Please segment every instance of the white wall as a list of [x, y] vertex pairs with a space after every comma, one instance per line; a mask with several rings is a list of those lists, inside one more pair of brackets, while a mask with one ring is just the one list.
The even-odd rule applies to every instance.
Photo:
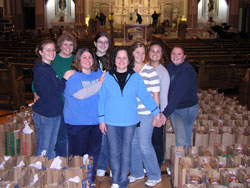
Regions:
[[228, 15], [229, 9], [227, 4], [225, 0], [220, 0], [219, 3], [219, 14], [218, 21], [222, 22], [220, 23], [228, 22]]
[[[226, 0], [214, 0], [215, 4], [214, 5], [214, 21], [215, 21], [217, 25], [220, 25], [222, 23], [228, 22], [228, 16], [229, 8], [226, 2]], [[208, 20], [209, 15], [208, 10], [208, 5], [207, 7], [208, 1], [209, 0], [201, 0], [198, 5], [198, 25], [201, 27], [206, 27]]]
[[[52, 27], [51, 22], [57, 22], [59, 19], [61, 14], [62, 14], [59, 8], [58, 7], [58, 0], [48, 0], [46, 7], [47, 27], [50, 28]], [[74, 0], [66, 0], [67, 6], [63, 13], [65, 17], [65, 22], [75, 22], [75, 5], [73, 1]], [[69, 6], [70, 4], [70, 8]]]

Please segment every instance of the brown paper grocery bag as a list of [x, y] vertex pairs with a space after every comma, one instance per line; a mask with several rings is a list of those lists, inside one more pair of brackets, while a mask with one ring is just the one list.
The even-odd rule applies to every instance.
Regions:
[[16, 157], [8, 156], [0, 156], [0, 160], [1, 168], [2, 170], [6, 170], [7, 168], [7, 170], [13, 168], [15, 165], [16, 167]]
[[17, 128], [15, 124], [7, 124], [5, 127], [5, 155], [15, 156], [20, 154], [20, 129]]
[[25, 132], [23, 128], [20, 133], [21, 141], [21, 154], [24, 155], [30, 156], [35, 154], [36, 146], [36, 141], [35, 130], [31, 127], [29, 125], [29, 128], [34, 132], [27, 134]]
[[68, 167], [83, 167], [83, 157], [81, 156], [70, 156], [68, 160]]
[[5, 128], [3, 124], [0, 124], [0, 155], [4, 155], [5, 153]]
[[82, 188], [82, 182], [85, 176], [86, 177], [86, 174], [84, 177], [83, 172], [84, 174], [84, 170], [79, 167], [80, 168], [69, 168], [63, 171], [64, 183], [64, 187], [67, 188]]
[[18, 187], [18, 182], [16, 181], [0, 181], [0, 187], [3, 188], [8, 188], [6, 187], [10, 188], [14, 188]]
[[32, 167], [27, 167], [27, 176], [26, 174], [24, 182], [25, 186], [30, 187], [42, 187], [43, 185], [43, 171]]
[[10, 169], [9, 176], [10, 181], [16, 181], [18, 182], [18, 186], [22, 187], [23, 185], [24, 187], [24, 180], [26, 179], [24, 179], [27, 174], [27, 168], [25, 167], [18, 167]]
[[43, 183], [46, 184], [48, 184], [63, 185], [63, 170], [61, 169], [59, 170], [55, 169], [51, 169], [47, 168], [44, 172], [44, 179]]
[[233, 133], [223, 133], [222, 136], [221, 145], [226, 146], [227, 146], [231, 145], [235, 143], [235, 134]]
[[166, 133], [165, 136], [165, 159], [168, 159], [169, 161], [170, 157], [171, 147], [176, 145], [175, 140], [176, 140], [175, 135], [174, 133]]
[[182, 188], [185, 183], [186, 185], [187, 179], [186, 181], [187, 170], [191, 168], [199, 168], [199, 164], [198, 160], [195, 159], [197, 158], [189, 157], [181, 157], [179, 162], [178, 175], [178, 188]]
[[217, 147], [217, 146], [222, 144], [221, 143], [222, 136], [223, 135], [219, 134], [210, 133], [209, 136], [209, 144], [207, 145]]
[[181, 146], [172, 146], [171, 149], [171, 154], [170, 158], [171, 162], [171, 179], [174, 187], [178, 187], [178, 171], [180, 158], [186, 155], [186, 148]]

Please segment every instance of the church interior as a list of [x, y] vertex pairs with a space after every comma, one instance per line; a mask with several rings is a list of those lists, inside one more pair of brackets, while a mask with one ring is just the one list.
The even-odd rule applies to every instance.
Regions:
[[[250, 185], [249, 179], [250, 175], [250, 85], [250, 0], [101, 0], [0, 0], [0, 135], [6, 135], [7, 130], [3, 125], [19, 113], [28, 108], [28, 104], [33, 102], [33, 94], [31, 88], [33, 77], [34, 60], [38, 58], [35, 53], [35, 46], [44, 39], [49, 38], [56, 41], [63, 32], [71, 32], [77, 40], [77, 49], [85, 47], [94, 49], [94, 39], [96, 34], [101, 31], [105, 31], [110, 34], [114, 46], [129, 46], [136, 41], [141, 41], [147, 46], [153, 41], [160, 41], [164, 47], [163, 54], [165, 65], [171, 62], [170, 53], [172, 47], [177, 45], [185, 48], [187, 61], [193, 66], [197, 74], [198, 93], [200, 109], [194, 128], [192, 140], [193, 144], [192, 148], [185, 154], [175, 148], [174, 134], [169, 121], [165, 124], [165, 162], [161, 169], [162, 175], [162, 182], [154, 186], [160, 188], [181, 187], [185, 188], [202, 187], [218, 187], [222, 185], [229, 187], [246, 187]], [[224, 161], [232, 170], [238, 178], [238, 183], [228, 182], [229, 175], [219, 166]], [[108, 173], [103, 177], [97, 177], [95, 188], [103, 188], [110, 187], [110, 177]], [[5, 153], [6, 138], [0, 138], [0, 164], [2, 164], [2, 157]], [[143, 179], [130, 184], [128, 188], [142, 188], [147, 180]], [[212, 154], [208, 157], [211, 163], [210, 169], [202, 170], [206, 155], [206, 150]], [[217, 174], [222, 182], [216, 186], [209, 182], [212, 178], [217, 178], [212, 174]], [[192, 186], [193, 174], [200, 176], [200, 182]], [[4, 175], [0, 165], [0, 186]], [[192, 159], [199, 156], [200, 164], [197, 168], [197, 161]], [[156, 11], [157, 19], [153, 20], [152, 16]], [[167, 167], [171, 167], [171, 176], [167, 171]], [[239, 152], [237, 147], [241, 147], [241, 152]], [[139, 14], [142, 20], [137, 19]], [[215, 135], [211, 133], [217, 131]]]

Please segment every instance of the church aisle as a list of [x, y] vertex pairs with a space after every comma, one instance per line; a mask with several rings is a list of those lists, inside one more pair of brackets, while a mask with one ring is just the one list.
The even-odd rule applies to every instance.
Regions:
[[[171, 180], [170, 176], [165, 173], [166, 166], [167, 166], [165, 162], [162, 166], [161, 170], [162, 172], [162, 181], [154, 187], [157, 188], [172, 188]], [[96, 180], [96, 187], [94, 188], [110, 188], [111, 186], [111, 182], [110, 184], [111, 177], [107, 176], [103, 177], [97, 177]], [[147, 180], [147, 178], [145, 178], [141, 180], [138, 180], [134, 183], [129, 184], [128, 187], [129, 188], [144, 188], [148, 187], [144, 185]]]

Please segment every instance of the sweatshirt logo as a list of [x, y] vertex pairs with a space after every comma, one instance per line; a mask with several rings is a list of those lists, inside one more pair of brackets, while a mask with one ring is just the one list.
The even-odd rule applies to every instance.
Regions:
[[82, 81], [82, 85], [84, 88], [92, 85], [98, 81], [98, 79], [91, 81]]

